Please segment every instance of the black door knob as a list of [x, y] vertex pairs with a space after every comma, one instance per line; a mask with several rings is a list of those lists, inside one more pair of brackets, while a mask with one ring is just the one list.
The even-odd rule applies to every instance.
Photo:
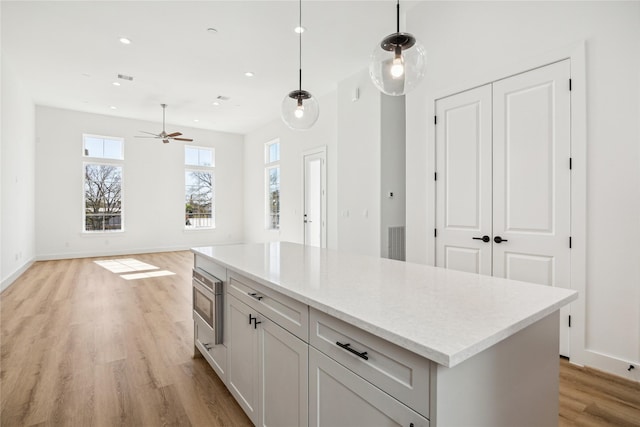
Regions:
[[494, 238], [494, 242], [498, 244], [502, 242], [506, 242], [509, 240], [501, 238], [501, 236], [495, 236]]
[[486, 243], [490, 241], [490, 237], [487, 235], [485, 235], [481, 237], [474, 237], [471, 239], [477, 240], [481, 240]]

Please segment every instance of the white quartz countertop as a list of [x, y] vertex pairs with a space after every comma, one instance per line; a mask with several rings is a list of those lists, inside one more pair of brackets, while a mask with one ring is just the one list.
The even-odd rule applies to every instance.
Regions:
[[193, 248], [193, 252], [323, 312], [338, 318], [447, 367], [452, 367], [552, 313], [577, 298], [576, 291], [460, 272], [422, 265], [345, 253], [284, 242], [272, 243], [212, 246]]

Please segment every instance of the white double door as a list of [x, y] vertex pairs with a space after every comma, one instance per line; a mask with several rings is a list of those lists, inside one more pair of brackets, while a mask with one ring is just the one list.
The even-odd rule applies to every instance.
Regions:
[[[436, 101], [436, 157], [437, 161], [436, 198], [436, 266], [564, 288], [570, 288], [570, 213], [571, 205], [569, 60], [539, 68]], [[560, 315], [560, 354], [569, 356], [568, 307]]]

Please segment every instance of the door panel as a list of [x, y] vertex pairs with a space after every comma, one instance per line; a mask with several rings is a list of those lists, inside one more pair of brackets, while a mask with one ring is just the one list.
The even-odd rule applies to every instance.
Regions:
[[436, 265], [464, 271], [491, 275], [491, 244], [473, 238], [491, 234], [491, 187], [492, 183], [491, 166], [491, 86], [487, 85], [436, 101], [436, 113], [439, 120], [436, 137], [436, 155], [438, 178], [436, 182], [437, 205], [436, 222], [438, 233], [436, 241]]
[[323, 150], [304, 155], [304, 241], [305, 245], [320, 247], [326, 247], [326, 156], [326, 152]]
[[[493, 86], [493, 161], [494, 183], [493, 204], [494, 234], [508, 241], [493, 245], [493, 275], [548, 285], [568, 288], [570, 284], [570, 251], [569, 247], [570, 225], [570, 93], [568, 89], [570, 72], [568, 60], [540, 68], [496, 82]], [[568, 306], [561, 311], [561, 354], [568, 355]]]
[[[444, 247], [445, 257], [444, 267], [450, 269], [480, 274], [481, 259], [482, 253], [481, 249], [469, 248], [464, 248], [449, 246]], [[489, 264], [492, 260], [488, 260]]]

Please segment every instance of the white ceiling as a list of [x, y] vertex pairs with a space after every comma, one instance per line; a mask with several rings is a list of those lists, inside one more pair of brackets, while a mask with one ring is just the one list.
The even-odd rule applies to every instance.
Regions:
[[[167, 123], [244, 134], [278, 117], [281, 101], [288, 92], [297, 88], [298, 66], [298, 36], [293, 30], [298, 22], [298, 1], [8, 1], [2, 0], [2, 56], [20, 76], [37, 104], [89, 112], [161, 122], [162, 114], [159, 103], [167, 103]], [[395, 30], [395, 1], [319, 1], [303, 0], [302, 5], [302, 23], [307, 29], [302, 38], [303, 88], [318, 96], [331, 92], [340, 80], [368, 66], [368, 58], [377, 42]], [[217, 107], [211, 105], [218, 95], [229, 96], [230, 100]], [[119, 73], [135, 77], [132, 82], [116, 79]], [[119, 42], [120, 37], [131, 38], [132, 44], [124, 45]], [[245, 78], [245, 71], [255, 72], [255, 78]], [[210, 26], [218, 30], [216, 35], [207, 31]], [[332, 105], [320, 105], [321, 110], [336, 107]], [[115, 81], [121, 82], [121, 86], [111, 85]]]

